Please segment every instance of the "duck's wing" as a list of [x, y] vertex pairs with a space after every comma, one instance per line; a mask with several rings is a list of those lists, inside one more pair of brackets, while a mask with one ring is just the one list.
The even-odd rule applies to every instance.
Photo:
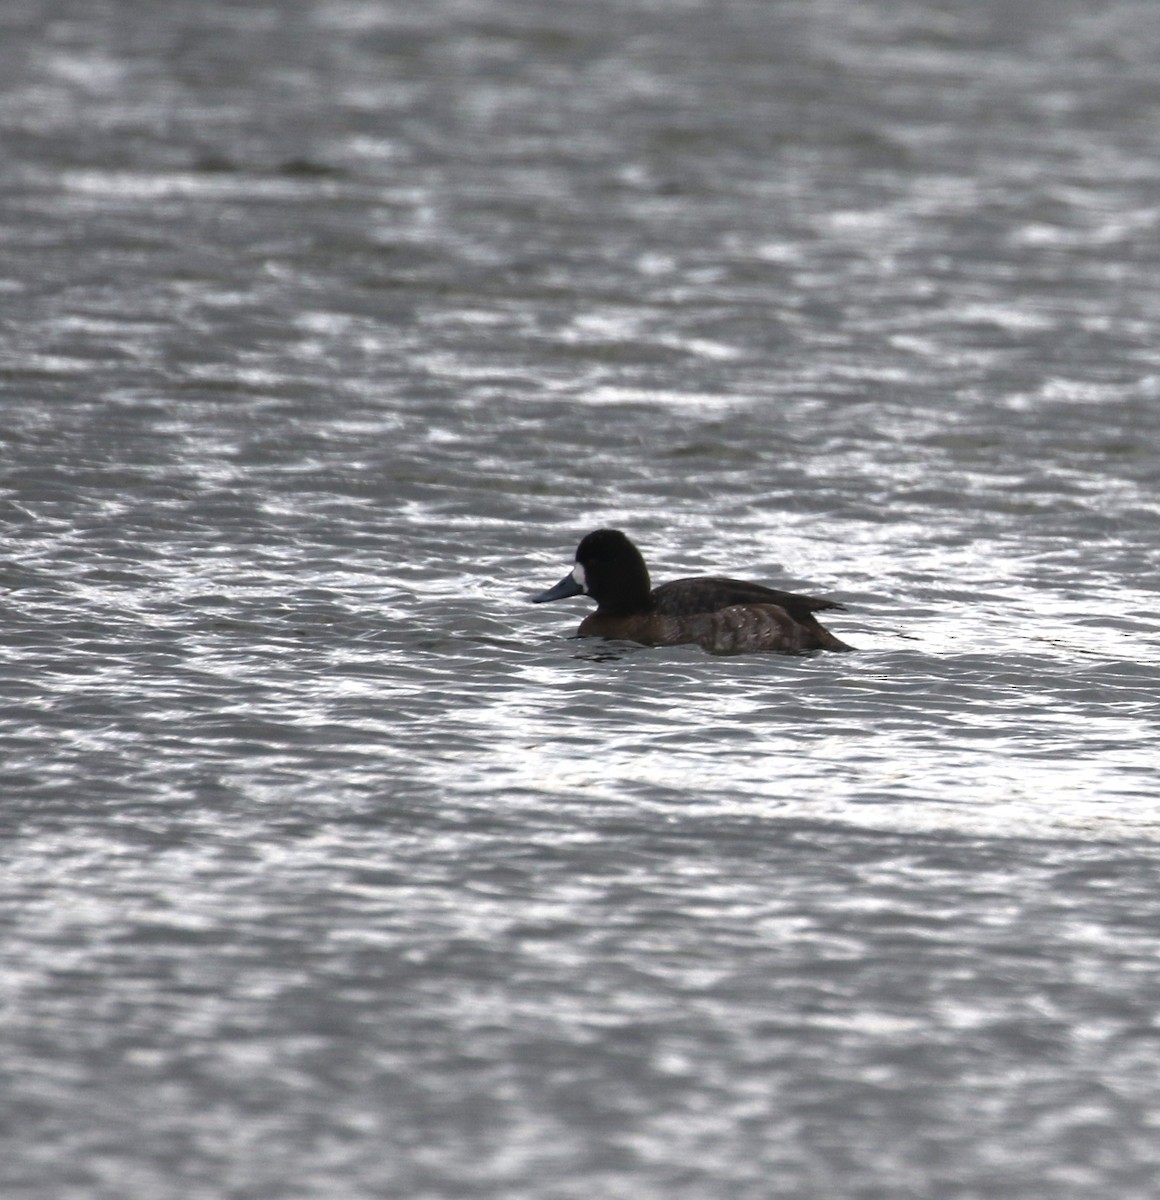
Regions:
[[671, 581], [655, 588], [652, 593], [653, 611], [663, 616], [682, 616], [714, 612], [737, 605], [777, 605], [796, 621], [812, 623], [811, 613], [828, 610], [842, 610], [845, 606], [835, 601], [772, 589], [760, 584], [723, 577], [695, 577]]
[[767, 604], [734, 605], [710, 612], [701, 612], [675, 616], [653, 613], [622, 617], [612, 617], [590, 614], [580, 626], [578, 636], [596, 636], [657, 646], [672, 646], [693, 643], [714, 654], [730, 654], [759, 651], [798, 653], [822, 649], [841, 651], [852, 649], [807, 613], [804, 620], [794, 619], [781, 605]]

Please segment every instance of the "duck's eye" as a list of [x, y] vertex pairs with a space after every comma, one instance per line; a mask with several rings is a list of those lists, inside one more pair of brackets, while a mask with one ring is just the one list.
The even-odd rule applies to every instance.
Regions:
[[583, 567], [578, 561], [574, 567], [572, 573], [572, 577], [586, 595], [587, 593], [586, 575]]

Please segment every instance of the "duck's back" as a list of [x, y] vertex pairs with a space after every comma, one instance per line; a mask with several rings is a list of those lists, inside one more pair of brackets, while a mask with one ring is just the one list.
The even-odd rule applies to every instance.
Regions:
[[813, 612], [845, 608], [838, 602], [774, 589], [752, 582], [723, 577], [706, 576], [678, 579], [658, 586], [651, 592], [652, 610], [659, 615], [676, 617], [715, 612], [735, 605], [777, 605], [797, 621], [809, 618]]

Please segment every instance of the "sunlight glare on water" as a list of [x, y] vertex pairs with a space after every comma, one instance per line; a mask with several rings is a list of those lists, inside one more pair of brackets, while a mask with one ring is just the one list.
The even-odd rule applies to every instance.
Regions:
[[[1140, 2], [856, 3], [482, 0], [21, 3], [0, 7], [4, 342], [0, 349], [1, 820], [5, 831], [1, 1195], [43, 1200], [168, 1200], [491, 1197], [509, 1200], [934, 1197], [1154, 1200], [1160, 1167], [1158, 749], [1160, 708], [1157, 153], [1160, 10]], [[569, 569], [580, 537], [605, 525], [630, 533], [655, 581], [723, 573], [842, 601], [830, 624], [853, 654], [737, 655], [575, 640], [587, 600], [529, 604]]]

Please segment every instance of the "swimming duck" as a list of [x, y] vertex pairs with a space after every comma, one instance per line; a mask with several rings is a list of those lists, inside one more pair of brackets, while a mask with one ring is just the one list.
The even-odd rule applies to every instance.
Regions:
[[557, 585], [531, 598], [533, 603], [544, 603], [586, 593], [598, 606], [580, 625], [576, 636], [629, 640], [653, 647], [694, 643], [711, 652], [724, 654], [752, 651], [798, 652], [818, 649], [845, 650], [853, 649], [824, 628], [813, 614], [819, 611], [844, 609], [842, 603], [771, 589], [760, 584], [721, 577], [697, 577], [674, 580], [650, 590], [650, 578], [642, 554], [622, 531], [601, 528], [583, 537], [576, 551], [574, 568]]

